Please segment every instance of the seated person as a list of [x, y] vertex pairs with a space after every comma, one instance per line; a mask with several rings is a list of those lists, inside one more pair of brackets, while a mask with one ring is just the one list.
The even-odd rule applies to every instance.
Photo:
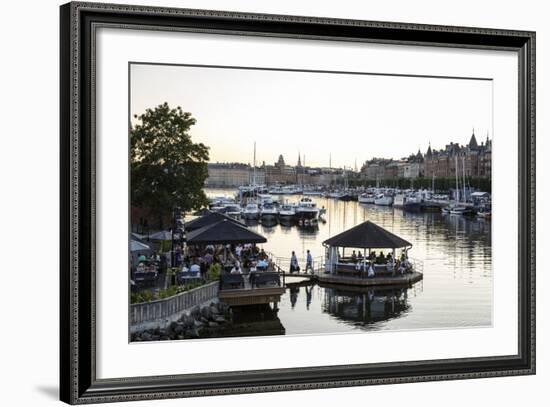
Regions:
[[195, 260], [192, 265], [190, 267], [189, 271], [194, 274], [200, 274], [200, 266]]
[[357, 259], [356, 251], [354, 250], [353, 250], [351, 258], [352, 262], [355, 263]]
[[268, 266], [268, 264], [267, 260], [262, 258], [257, 262], [256, 266], [259, 271], [263, 271], [267, 270]]
[[361, 260], [363, 259], [363, 256], [361, 252], [359, 252], [357, 256], [358, 259]]
[[136, 271], [142, 273], [140, 272], [145, 272], [146, 270], [145, 266], [143, 262], [140, 262], [137, 267], [136, 270]]
[[240, 263], [237, 261], [232, 269], [231, 268], [230, 274], [243, 274], [242, 270], [240, 266]]
[[398, 273], [400, 274], [404, 274], [406, 270], [405, 266], [404, 266], [403, 262], [398, 262], [397, 267]]

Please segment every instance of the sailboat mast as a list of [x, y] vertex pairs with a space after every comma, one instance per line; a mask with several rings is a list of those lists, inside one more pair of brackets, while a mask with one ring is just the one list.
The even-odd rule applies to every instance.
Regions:
[[458, 158], [456, 154], [455, 156], [455, 176], [456, 184], [455, 201], [458, 202], [459, 200], [459, 190], [458, 171]]
[[254, 140], [254, 144], [253, 161], [253, 185], [255, 189], [256, 183], [256, 143]]
[[462, 167], [463, 173], [463, 197], [465, 203], [466, 201], [466, 186], [465, 169], [465, 158], [466, 157], [462, 156], [462, 160], [463, 168]]

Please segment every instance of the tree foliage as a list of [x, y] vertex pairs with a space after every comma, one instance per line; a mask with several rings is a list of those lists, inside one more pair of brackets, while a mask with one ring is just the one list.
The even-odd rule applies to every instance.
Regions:
[[172, 110], [166, 102], [152, 109], [148, 109], [142, 114], [133, 116], [138, 121], [132, 127], [130, 133], [131, 181], [131, 199], [132, 205], [148, 208], [160, 217], [170, 214], [175, 207], [179, 207], [183, 211], [189, 211], [203, 207], [207, 202], [203, 187], [208, 174], [207, 162], [209, 158], [208, 147], [201, 143], [193, 143], [189, 131], [196, 121], [189, 112], [183, 112], [181, 106]]
[[[435, 177], [432, 181], [432, 177], [420, 177], [412, 179], [408, 178], [395, 178], [389, 179], [371, 180], [358, 177], [348, 179], [348, 185], [351, 187], [363, 187], [376, 186], [378, 182], [381, 187], [385, 187], [405, 189], [409, 188], [428, 189], [432, 189], [432, 184], [437, 192], [447, 193], [450, 190], [456, 188], [456, 178], [454, 177]], [[491, 178], [487, 177], [471, 176], [466, 176], [466, 186], [470, 186], [478, 190], [491, 193]], [[345, 181], [341, 179], [337, 181], [337, 185], [343, 185]], [[459, 179], [461, 189], [463, 180]]]

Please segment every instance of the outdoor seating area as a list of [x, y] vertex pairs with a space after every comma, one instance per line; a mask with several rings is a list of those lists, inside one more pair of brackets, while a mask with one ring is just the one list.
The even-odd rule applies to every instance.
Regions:
[[[336, 277], [340, 281], [352, 283], [356, 280], [367, 279], [394, 279], [401, 278], [407, 280], [407, 276], [415, 273], [414, 266], [408, 257], [408, 250], [413, 246], [409, 242], [395, 235], [370, 221], [366, 221], [325, 241], [326, 257], [325, 274]], [[395, 250], [402, 250], [398, 258]], [[377, 255], [376, 250], [380, 250]]]
[[249, 289], [267, 285], [280, 285], [280, 281], [273, 262], [265, 251], [259, 248], [257, 244], [266, 242], [265, 237], [253, 232], [238, 222], [216, 213], [209, 213], [199, 218], [187, 223], [186, 227], [191, 226], [193, 230], [189, 233], [187, 241], [188, 246], [185, 259], [190, 258], [200, 269], [201, 273], [209, 269], [212, 264], [219, 264], [221, 268], [220, 289]]

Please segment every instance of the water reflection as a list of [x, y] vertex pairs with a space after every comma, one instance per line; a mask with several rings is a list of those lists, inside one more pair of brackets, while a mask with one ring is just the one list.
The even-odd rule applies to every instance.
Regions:
[[326, 286], [324, 288], [323, 311], [328, 313], [334, 316], [341, 321], [368, 329], [374, 323], [387, 320], [398, 317], [409, 309], [407, 287], [396, 287], [392, 288], [378, 287], [371, 288]]

